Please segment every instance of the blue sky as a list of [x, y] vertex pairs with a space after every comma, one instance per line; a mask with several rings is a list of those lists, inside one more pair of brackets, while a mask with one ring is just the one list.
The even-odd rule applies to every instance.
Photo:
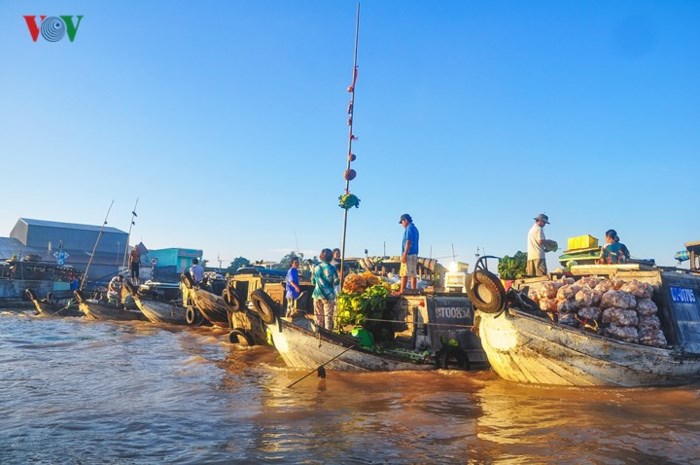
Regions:
[[[567, 237], [589, 234], [602, 239], [606, 229], [615, 228], [634, 256], [669, 265], [684, 242], [700, 240], [696, 173], [700, 171], [700, 2], [690, 1], [531, 1], [372, 1], [362, 3], [354, 127], [357, 178], [350, 185], [362, 205], [350, 211], [345, 256], [399, 254], [402, 231], [398, 216], [410, 212], [421, 233], [421, 255], [472, 262], [477, 247], [497, 256], [525, 249], [525, 237], [535, 215], [543, 211], [551, 218], [545, 234], [565, 246]], [[127, 230], [136, 196], [140, 201], [132, 243], [141, 240], [150, 248], [183, 247], [204, 249], [205, 259], [229, 261], [236, 257], [275, 260], [294, 249], [315, 256], [321, 248], [340, 246], [343, 216], [336, 199], [343, 193], [347, 145], [346, 113], [352, 70], [356, 1], [7, 1], [0, 3], [0, 143], [5, 201], [0, 204], [0, 235], [7, 235], [19, 217], [100, 225], [113, 199], [108, 225]], [[33, 42], [22, 15], [84, 15], [74, 40]], [[549, 254], [550, 269], [556, 265], [557, 254]]]

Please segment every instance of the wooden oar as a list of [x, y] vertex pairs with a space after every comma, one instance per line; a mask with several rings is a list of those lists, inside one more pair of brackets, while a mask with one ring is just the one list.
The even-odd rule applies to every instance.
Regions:
[[303, 376], [294, 382], [287, 386], [287, 388], [292, 388], [296, 384], [305, 379], [309, 376], [315, 372], [319, 372], [319, 377], [325, 378], [325, 371], [324, 366], [333, 361], [351, 349], [355, 348], [356, 344], [353, 344], [335, 356]]

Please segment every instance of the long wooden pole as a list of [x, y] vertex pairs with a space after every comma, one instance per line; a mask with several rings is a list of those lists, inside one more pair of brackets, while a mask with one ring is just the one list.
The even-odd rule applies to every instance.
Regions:
[[[352, 143], [354, 139], [353, 129], [355, 93], [355, 87], [357, 76], [357, 63], [359, 36], [360, 6], [359, 2], [357, 6], [355, 35], [354, 58], [352, 82], [350, 89], [351, 97], [348, 110], [349, 117], [348, 122], [349, 129], [348, 138], [348, 145], [346, 174], [350, 168], [352, 160]], [[343, 226], [341, 246], [341, 264], [340, 268], [341, 280], [340, 288], [342, 289], [345, 277], [344, 268], [345, 270], [345, 252], [348, 212], [346, 207], [344, 211]], [[350, 180], [346, 175], [345, 194], [350, 193], [349, 188]]]
[[82, 290], [86, 279], [88, 275], [89, 269], [93, 260], [97, 247], [105, 226], [107, 224], [107, 220], [112, 207], [114, 203], [113, 199], [109, 207], [103, 223], [100, 229], [87, 265], [85, 272], [81, 281], [79, 290], [83, 291]]
[[134, 218], [137, 217], [136, 210], [138, 203], [138, 196], [134, 207], [132, 211], [132, 215], [128, 232], [126, 244], [123, 258], [122, 267], [123, 270], [127, 265], [127, 258], [130, 239], [130, 235], [132, 228], [135, 223]]

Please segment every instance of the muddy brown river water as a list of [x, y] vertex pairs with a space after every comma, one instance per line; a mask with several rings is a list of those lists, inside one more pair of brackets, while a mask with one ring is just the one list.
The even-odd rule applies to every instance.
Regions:
[[32, 311], [0, 311], [0, 464], [334, 464], [700, 464], [700, 386], [637, 389], [563, 388], [524, 386], [501, 380], [491, 372], [342, 373], [329, 371], [325, 381], [312, 375], [289, 390], [287, 386], [306, 372], [287, 368], [270, 347], [239, 348], [229, 344], [225, 331], [149, 324], [97, 322], [79, 318], [55, 318], [35, 316]]

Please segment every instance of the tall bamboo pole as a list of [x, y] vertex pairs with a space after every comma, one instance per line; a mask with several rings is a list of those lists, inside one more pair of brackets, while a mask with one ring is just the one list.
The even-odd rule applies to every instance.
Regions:
[[[352, 83], [348, 90], [351, 95], [348, 111], [349, 116], [348, 121], [349, 130], [348, 135], [348, 146], [346, 172], [347, 173], [353, 160], [352, 147], [352, 143], [355, 137], [353, 133], [353, 123], [355, 92], [355, 87], [357, 76], [357, 63], [359, 36], [360, 4], [358, 2], [357, 6], [355, 35], [354, 58], [352, 79]], [[345, 270], [345, 249], [347, 228], [348, 210], [346, 207], [344, 211], [343, 226], [341, 246], [341, 263], [340, 267], [341, 281], [341, 289], [345, 278], [344, 268]], [[346, 175], [345, 191], [345, 195], [350, 193], [349, 187], [350, 181]]]
[[114, 203], [113, 199], [109, 207], [103, 223], [100, 229], [91, 254], [84, 274], [80, 284], [79, 290], [83, 291], [82, 290], [86, 279], [88, 275], [89, 269], [93, 260], [99, 241], [103, 233], [104, 228], [107, 223], [108, 216]]
[[134, 219], [137, 217], [136, 210], [138, 203], [138, 197], [137, 197], [134, 208], [133, 207], [131, 220], [128, 232], [127, 238], [122, 264], [122, 269], [126, 268], [127, 264], [128, 248], [129, 248], [130, 236], [132, 228], [135, 223]]

